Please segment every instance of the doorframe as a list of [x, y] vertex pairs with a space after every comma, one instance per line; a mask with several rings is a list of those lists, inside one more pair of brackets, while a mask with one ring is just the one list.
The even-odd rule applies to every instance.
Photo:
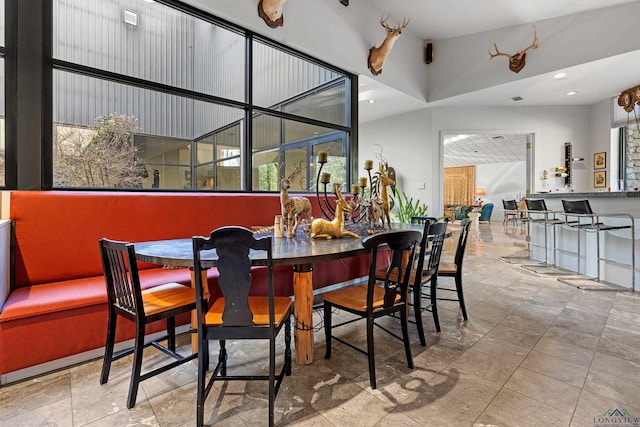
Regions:
[[535, 177], [535, 130], [476, 129], [455, 129], [451, 130], [439, 130], [439, 146], [440, 150], [439, 163], [439, 187], [438, 196], [439, 200], [435, 201], [439, 211], [439, 215], [443, 215], [444, 191], [444, 140], [446, 136], [465, 134], [482, 135], [489, 134], [493, 135], [498, 134], [527, 135], [527, 141], [525, 157], [526, 159], [525, 184], [525, 195], [527, 196], [534, 191]]

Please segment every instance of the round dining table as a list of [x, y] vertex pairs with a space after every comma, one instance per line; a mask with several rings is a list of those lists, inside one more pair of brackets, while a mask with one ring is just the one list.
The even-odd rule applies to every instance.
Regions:
[[[311, 239], [308, 235], [299, 233], [292, 237], [273, 238], [273, 249], [272, 253], [274, 265], [293, 265], [294, 309], [295, 326], [294, 330], [295, 362], [301, 365], [313, 363], [313, 329], [312, 325], [313, 299], [312, 273], [313, 263], [318, 262], [366, 254], [369, 252], [362, 246], [362, 238], [345, 237], [340, 239]], [[191, 238], [138, 242], [134, 243], [136, 258], [141, 261], [162, 265], [193, 268], [193, 250]], [[202, 263], [205, 268], [215, 267], [218, 258], [215, 250], [201, 252]], [[265, 251], [251, 252], [250, 256], [253, 265], [266, 265]], [[403, 224], [392, 224], [393, 230], [416, 230], [423, 231], [423, 225]], [[197, 320], [193, 315], [192, 326], [197, 328]], [[273, 233], [256, 233], [256, 235], [270, 235]], [[204, 284], [207, 277], [203, 277]], [[192, 277], [193, 287], [195, 282]], [[196, 343], [192, 340], [194, 347]]]

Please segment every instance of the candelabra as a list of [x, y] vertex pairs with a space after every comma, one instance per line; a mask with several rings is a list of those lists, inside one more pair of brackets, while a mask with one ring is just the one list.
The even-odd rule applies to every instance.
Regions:
[[[359, 183], [351, 186], [352, 199], [349, 201], [352, 208], [351, 218], [353, 222], [358, 222], [363, 220], [366, 216], [367, 206], [371, 202], [366, 200], [365, 193], [367, 186], [372, 184], [371, 170], [373, 169], [373, 160], [365, 160], [365, 167], [369, 178], [363, 177], [359, 177]], [[329, 201], [327, 193], [327, 185], [330, 183], [331, 177], [330, 173], [321, 171], [328, 160], [328, 153], [324, 151], [318, 152], [318, 161], [319, 165], [317, 174], [316, 195], [320, 208], [324, 217], [330, 220], [335, 217], [335, 210]], [[336, 189], [340, 184], [333, 184], [334, 195], [337, 194]], [[323, 198], [320, 194], [320, 183], [323, 187]]]

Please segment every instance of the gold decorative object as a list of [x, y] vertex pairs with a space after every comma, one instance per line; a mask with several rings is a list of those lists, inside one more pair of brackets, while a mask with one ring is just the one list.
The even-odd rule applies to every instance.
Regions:
[[342, 195], [339, 184], [335, 184], [334, 188], [336, 192], [337, 200], [334, 218], [330, 221], [323, 218], [314, 219], [311, 224], [311, 238], [322, 238], [326, 239], [339, 238], [347, 236], [357, 238], [361, 237], [357, 234], [344, 229], [344, 213], [352, 213], [352, 208]]
[[298, 165], [295, 166], [291, 174], [286, 178], [284, 178], [284, 169], [285, 165], [283, 162], [280, 168], [282, 177], [281, 182], [281, 192], [280, 197], [281, 201], [282, 229], [287, 231], [287, 237], [291, 238], [296, 230], [301, 215], [304, 214], [307, 221], [310, 222], [313, 220], [311, 202], [305, 197], [292, 197], [287, 194], [290, 187], [291, 181], [297, 174], [301, 172], [301, 167]]

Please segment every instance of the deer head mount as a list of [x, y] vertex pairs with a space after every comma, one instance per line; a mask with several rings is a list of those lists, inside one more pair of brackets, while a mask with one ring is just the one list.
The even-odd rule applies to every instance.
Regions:
[[283, 25], [283, 10], [284, 4], [288, 0], [259, 0], [258, 7], [258, 14], [265, 22], [269, 27], [274, 28], [278, 27]]
[[371, 47], [368, 59], [368, 67], [373, 75], [379, 75], [382, 71], [383, 66], [387, 58], [390, 53], [395, 42], [402, 32], [402, 30], [408, 26], [410, 18], [405, 21], [403, 18], [403, 24], [396, 27], [390, 27], [387, 22], [389, 18], [381, 17], [380, 22], [386, 32], [386, 36], [382, 44], [378, 47]]
[[538, 39], [535, 26], [533, 26], [534, 32], [534, 39], [532, 44], [526, 48], [512, 55], [500, 52], [494, 39], [493, 43], [496, 53], [492, 54], [490, 48], [488, 51], [491, 59], [498, 56], [505, 56], [509, 58], [509, 69], [514, 72], [517, 73], [525, 67], [526, 52], [531, 49], [535, 49], [538, 47], [539, 39]]

